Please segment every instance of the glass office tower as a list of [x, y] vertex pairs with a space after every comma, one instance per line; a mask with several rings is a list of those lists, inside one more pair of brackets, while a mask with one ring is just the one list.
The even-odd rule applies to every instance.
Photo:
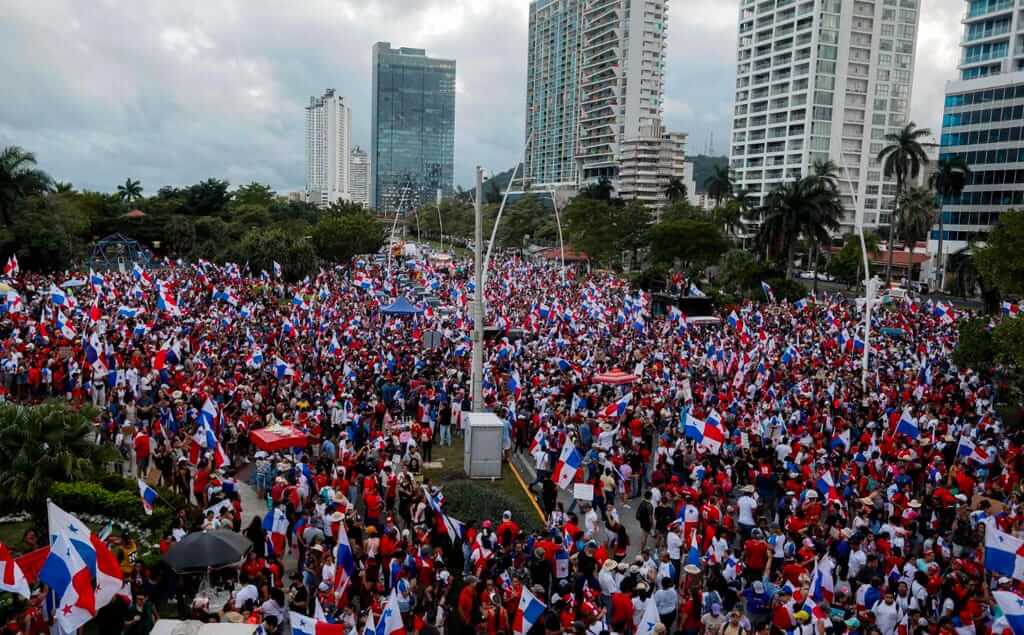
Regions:
[[407, 213], [420, 205], [433, 202], [439, 189], [446, 195], [451, 194], [453, 187], [456, 61], [430, 58], [423, 49], [402, 48], [394, 49], [386, 42], [378, 42], [373, 48], [370, 205], [381, 213]]

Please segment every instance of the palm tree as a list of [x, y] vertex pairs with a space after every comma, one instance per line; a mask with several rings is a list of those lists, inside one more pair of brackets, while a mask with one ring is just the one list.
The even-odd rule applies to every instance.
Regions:
[[686, 200], [688, 195], [688, 190], [686, 185], [679, 177], [672, 177], [664, 189], [664, 194], [669, 201], [674, 203], [679, 201]]
[[831, 240], [831, 232], [840, 229], [839, 218], [842, 212], [842, 206], [836, 193], [821, 180], [815, 177], [808, 177], [782, 184], [767, 196], [763, 212], [764, 219], [757, 236], [758, 245], [776, 257], [784, 255], [786, 262], [786, 279], [791, 278], [796, 244], [802, 234], [814, 245], [825, 244]]
[[0, 215], [5, 225], [10, 225], [13, 221], [14, 213], [19, 203], [27, 197], [45, 193], [50, 188], [51, 178], [44, 172], [36, 168], [36, 159], [33, 153], [29, 152], [17, 146], [9, 146], [0, 151]]
[[[940, 159], [937, 164], [937, 169], [930, 177], [929, 184], [936, 192], [942, 200], [948, 199], [955, 200], [959, 197], [967, 183], [970, 174], [970, 170], [964, 158], [960, 156], [947, 159]], [[941, 203], [940, 201], [938, 218], [939, 232], [937, 252], [937, 263], [939, 282], [939, 291], [942, 291], [944, 276], [945, 265], [943, 257], [944, 239], [944, 220], [941, 210]]]
[[896, 133], [888, 134], [884, 137], [889, 144], [879, 152], [877, 159], [883, 166], [884, 174], [888, 177], [896, 177], [896, 209], [890, 218], [888, 242], [889, 255], [886, 273], [887, 286], [891, 280], [894, 252], [895, 226], [901, 198], [905, 190], [907, 180], [918, 176], [922, 167], [927, 165], [929, 161], [925, 153], [925, 148], [934, 145], [921, 140], [932, 135], [931, 129], [918, 128], [914, 122], [910, 122]]
[[34, 514], [45, 513], [45, 501], [52, 485], [59, 482], [71, 482], [86, 479], [99, 472], [107, 452], [93, 441], [94, 434], [88, 414], [71, 409], [68, 405], [54, 401], [32, 407], [9, 405], [0, 406], [0, 499], [14, 506], [31, 510]]
[[70, 182], [60, 181], [53, 184], [53, 191], [56, 193], [72, 193], [75, 191], [73, 186]]
[[736, 197], [732, 197], [714, 209], [712, 213], [714, 221], [722, 227], [723, 231], [727, 236], [732, 235], [740, 224], [746, 210], [746, 204], [744, 199]]
[[934, 223], [935, 211], [935, 199], [930, 189], [923, 187], [915, 187], [904, 193], [898, 207], [899, 211], [895, 219], [897, 237], [912, 251], [915, 243], [926, 238], [929, 230]]
[[829, 159], [824, 160], [818, 159], [811, 165], [811, 176], [822, 180], [833, 189], [837, 189], [839, 178], [839, 166], [833, 160]]
[[723, 199], [731, 195], [734, 189], [734, 181], [730, 170], [727, 165], [715, 165], [713, 173], [705, 180], [704, 185], [708, 195], [716, 202], [716, 206], [720, 206]]
[[130, 204], [136, 200], [141, 199], [143, 190], [140, 181], [128, 178], [124, 184], [117, 186], [117, 193], [119, 198], [123, 201]]
[[587, 199], [610, 202], [614, 193], [614, 187], [609, 178], [602, 176], [596, 181], [580, 189], [579, 195]]

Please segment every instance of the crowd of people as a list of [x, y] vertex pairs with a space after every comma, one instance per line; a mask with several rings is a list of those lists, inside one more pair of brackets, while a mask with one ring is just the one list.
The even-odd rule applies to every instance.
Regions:
[[[997, 388], [987, 370], [954, 367], [958, 317], [950, 307], [905, 301], [879, 307], [866, 343], [862, 307], [838, 295], [784, 302], [770, 297], [720, 309], [720, 321], [694, 321], [609, 273], [582, 274], [509, 256], [496, 258], [483, 295], [498, 336], [487, 342], [483, 388], [486, 407], [506, 422], [504, 451], [535, 474], [530, 485], [544, 514], [542, 530], [524, 531], [522, 518], [451, 518], [440, 487], [423, 474], [434, 445], [458, 442], [469, 409], [471, 265], [460, 261], [398, 260], [391, 275], [381, 260], [366, 258], [294, 283], [238, 265], [168, 263], [161, 269], [90, 273], [84, 286], [63, 291], [61, 278], [18, 272], [3, 316], [2, 387], [6, 400], [27, 403], [56, 398], [98, 407], [97, 440], [119, 446], [129, 469], [173, 489], [206, 513], [180, 513], [166, 534], [168, 544], [193, 530], [227, 528], [250, 537], [254, 548], [230, 577], [234, 591], [222, 608], [167, 572], [141, 572], [134, 606], [108, 618], [110, 632], [148, 633], [158, 606], [173, 598], [182, 617], [260, 624], [266, 633], [288, 632], [291, 613], [340, 624], [357, 633], [396, 603], [406, 631], [420, 633], [739, 634], [774, 633], [810, 635], [1004, 632], [1008, 623], [992, 600], [993, 589], [1015, 589], [1022, 583], [984, 569], [984, 531], [1020, 532], [1021, 436], [1005, 427], [995, 408]], [[250, 434], [262, 428], [298, 430], [308, 441], [303, 449], [269, 453], [254, 446]], [[436, 298], [413, 315], [388, 315], [383, 308], [415, 287]], [[238, 488], [254, 487], [267, 505], [243, 510]], [[863, 347], [870, 346], [870, 373], [860, 373]], [[424, 345], [427, 332], [440, 334], [440, 346]], [[597, 376], [615, 370], [621, 378], [602, 384]]]

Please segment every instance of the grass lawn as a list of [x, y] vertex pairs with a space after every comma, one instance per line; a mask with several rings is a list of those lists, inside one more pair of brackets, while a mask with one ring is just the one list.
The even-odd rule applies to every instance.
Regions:
[[[484, 520], [476, 516], [484, 516], [499, 522], [503, 504], [510, 506], [516, 520], [520, 525], [530, 528], [543, 525], [543, 521], [534, 506], [532, 499], [523, 489], [509, 464], [503, 464], [502, 478], [493, 480], [483, 479], [472, 480], [467, 477], [464, 470], [463, 440], [457, 437], [451, 447], [434, 446], [432, 452], [433, 462], [442, 463], [443, 467], [424, 469], [424, 474], [436, 485], [442, 486], [449, 501], [450, 513], [460, 520]], [[465, 517], [459, 516], [461, 512]]]
[[463, 257], [471, 255], [471, 251], [463, 247], [456, 245], [452, 245], [446, 242], [443, 248], [439, 241], [425, 239], [420, 242], [429, 244], [432, 249], [436, 251], [442, 251], [451, 253], [457, 257]]

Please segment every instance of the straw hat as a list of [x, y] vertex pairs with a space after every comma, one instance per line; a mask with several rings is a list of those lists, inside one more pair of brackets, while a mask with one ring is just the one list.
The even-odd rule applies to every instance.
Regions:
[[611, 559], [606, 560], [602, 566], [602, 571], [610, 571], [615, 570], [618, 564], [617, 562]]

